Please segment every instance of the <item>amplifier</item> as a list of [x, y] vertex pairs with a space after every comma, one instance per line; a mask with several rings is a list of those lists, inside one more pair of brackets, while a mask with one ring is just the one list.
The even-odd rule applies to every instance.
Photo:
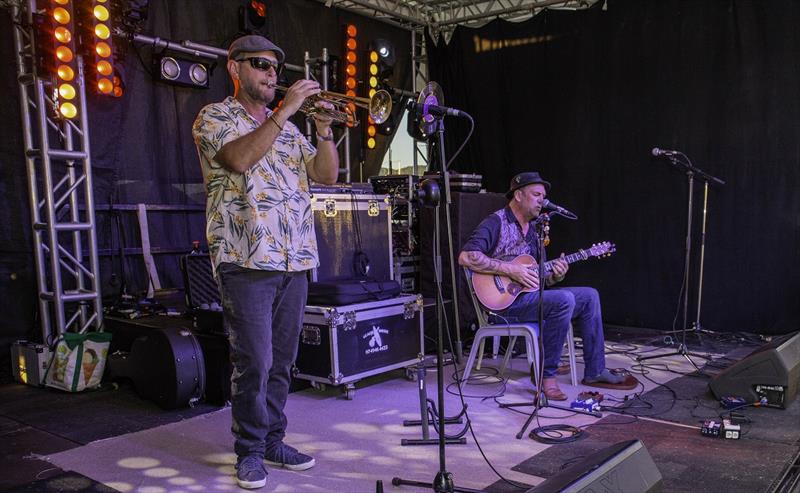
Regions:
[[12, 343], [11, 352], [12, 368], [14, 379], [19, 382], [34, 386], [40, 386], [44, 385], [44, 377], [50, 359], [51, 353], [50, 349], [44, 345], [23, 340]]

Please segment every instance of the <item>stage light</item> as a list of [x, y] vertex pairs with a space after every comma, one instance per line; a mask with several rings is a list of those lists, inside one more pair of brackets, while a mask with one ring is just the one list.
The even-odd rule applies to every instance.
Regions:
[[59, 78], [65, 81], [72, 81], [74, 78], [74, 71], [70, 66], [66, 65], [60, 65], [57, 70], [57, 74]]
[[72, 15], [63, 7], [58, 7], [53, 10], [53, 18], [60, 24], [66, 24], [70, 23]]
[[[352, 97], [356, 96], [358, 69], [355, 63], [358, 58], [356, 52], [358, 45], [356, 37], [358, 33], [357, 27], [353, 24], [348, 24], [345, 28], [345, 58], [346, 62], [343, 75], [345, 94]], [[347, 107], [350, 114], [355, 116], [356, 110], [355, 104], [349, 103]], [[358, 119], [354, 117], [353, 122], [348, 123], [347, 126], [353, 128], [357, 123]]]
[[85, 0], [84, 7], [80, 12], [83, 28], [82, 32], [84, 47], [84, 55], [87, 61], [87, 65], [94, 69], [86, 72], [87, 79], [94, 80], [94, 86], [99, 94], [113, 96], [115, 93], [112, 78], [116, 70], [114, 63], [114, 53], [111, 21], [113, 16], [110, 10], [111, 6], [104, 0]]
[[73, 85], [67, 83], [63, 83], [58, 87], [59, 96], [65, 99], [70, 100], [74, 99], [76, 96], [76, 91]]
[[54, 34], [57, 40], [62, 43], [69, 43], [72, 38], [72, 34], [69, 30], [62, 26], [60, 26], [55, 29]]
[[109, 45], [105, 42], [101, 42], [96, 43], [95, 50], [96, 54], [101, 57], [106, 58], [111, 56], [111, 49]]
[[101, 75], [108, 76], [112, 75], [113, 71], [113, 66], [108, 62], [104, 60], [97, 63], [96, 69]]
[[156, 59], [157, 67], [156, 74], [159, 79], [166, 82], [189, 87], [202, 88], [208, 88], [209, 84], [209, 68], [206, 64], [195, 61], [183, 59], [173, 56], [164, 55]]
[[106, 7], [100, 5], [96, 5], [93, 10], [94, 17], [100, 21], [106, 22], [109, 18], [109, 13]]
[[70, 119], [74, 119], [77, 115], [77, 109], [73, 103], [66, 102], [59, 105], [59, 110], [60, 114], [66, 118]]
[[239, 27], [241, 32], [245, 34], [265, 34], [261, 32], [266, 22], [266, 3], [262, 1], [252, 0], [245, 0], [245, 4], [239, 7]]
[[370, 74], [377, 77], [379, 85], [389, 85], [388, 80], [393, 74], [393, 68], [396, 62], [395, 50], [393, 44], [387, 40], [378, 38], [371, 41], [369, 46], [370, 50], [370, 61], [374, 66], [374, 72], [371, 67]]
[[162, 78], [169, 80], [174, 80], [178, 78], [181, 72], [181, 68], [178, 62], [173, 57], [166, 56], [161, 59], [160, 66], [161, 74]]
[[76, 45], [77, 37], [75, 31], [76, 16], [72, 0], [51, 0], [40, 16], [35, 35], [38, 55], [37, 68], [41, 77], [53, 77], [52, 96], [57, 116], [71, 119], [77, 117], [79, 104], [78, 99], [79, 94], [74, 80], [77, 72]]
[[63, 45], [56, 48], [56, 56], [58, 60], [62, 62], [67, 63], [72, 61], [74, 57], [72, 50], [68, 46]]
[[207, 68], [203, 65], [199, 63], [195, 63], [190, 66], [189, 74], [191, 79], [193, 83], [199, 86], [208, 86], [208, 72]]
[[101, 39], [106, 40], [110, 37], [110, 31], [108, 27], [104, 24], [97, 24], [95, 27], [94, 31], [96, 36]]
[[113, 84], [111, 80], [107, 78], [100, 78], [97, 84], [98, 89], [100, 93], [108, 95], [109, 94], [113, 94]]

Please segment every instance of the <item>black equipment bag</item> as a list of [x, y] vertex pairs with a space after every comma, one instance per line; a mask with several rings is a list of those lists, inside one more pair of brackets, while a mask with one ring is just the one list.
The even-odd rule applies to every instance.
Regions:
[[194, 326], [197, 332], [227, 335], [223, 322], [218, 285], [212, 274], [211, 262], [208, 254], [190, 254], [184, 256], [180, 259], [183, 276], [187, 311], [193, 316]]
[[205, 394], [205, 364], [203, 354], [197, 338], [188, 330], [172, 328], [154, 329], [133, 341], [130, 353], [117, 352], [110, 355], [108, 359], [108, 370], [112, 379], [127, 378], [131, 380], [138, 394], [143, 398], [154, 401], [163, 408], [172, 409], [192, 405]]
[[325, 282], [313, 282], [309, 284], [307, 304], [317, 306], [339, 306], [370, 301], [380, 301], [398, 296], [401, 291], [400, 285], [396, 281], [390, 280], [381, 281], [361, 279], [346, 280]]

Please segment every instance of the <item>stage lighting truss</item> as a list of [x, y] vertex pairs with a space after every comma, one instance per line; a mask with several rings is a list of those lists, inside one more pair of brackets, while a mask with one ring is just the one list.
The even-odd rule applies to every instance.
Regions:
[[156, 68], [155, 73], [160, 80], [173, 84], [189, 87], [200, 88], [209, 88], [209, 83], [210, 67], [206, 63], [182, 58], [169, 54], [164, 54], [155, 58], [155, 62]]

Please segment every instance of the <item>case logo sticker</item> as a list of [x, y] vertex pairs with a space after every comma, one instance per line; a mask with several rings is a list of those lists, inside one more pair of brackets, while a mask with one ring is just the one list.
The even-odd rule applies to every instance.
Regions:
[[384, 329], [379, 325], [372, 325], [372, 327], [362, 335], [362, 339], [367, 340], [368, 338], [368, 347], [365, 351], [366, 355], [387, 351], [389, 348], [389, 344], [383, 344], [382, 334], [387, 334], [389, 333], [388, 329]]

